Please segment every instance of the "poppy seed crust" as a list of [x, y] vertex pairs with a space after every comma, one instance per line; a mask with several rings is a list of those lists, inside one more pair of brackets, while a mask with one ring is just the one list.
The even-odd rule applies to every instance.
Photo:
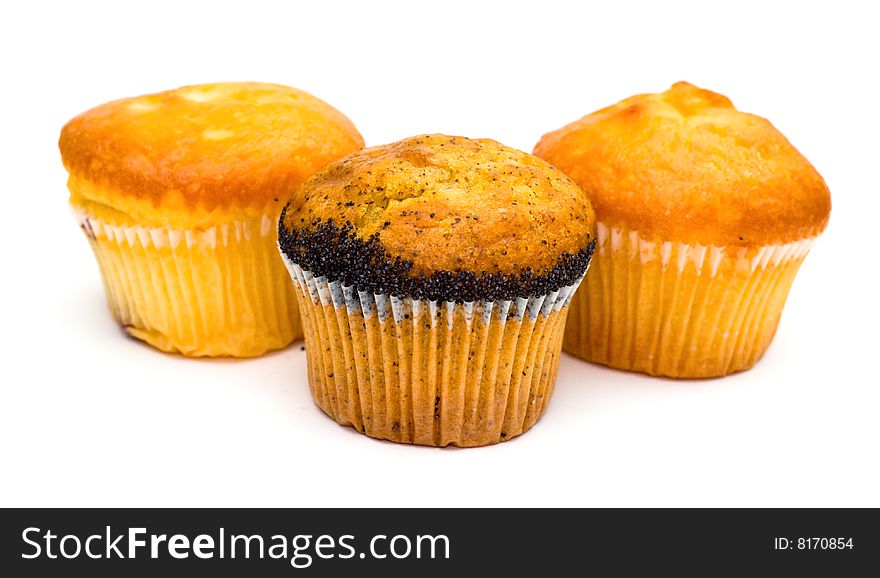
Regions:
[[434, 134], [418, 136], [358, 151], [324, 167], [291, 195], [283, 225], [288, 230], [308, 231], [329, 220], [341, 229], [350, 226], [357, 238], [367, 241], [379, 233], [385, 257], [392, 262], [398, 257], [409, 265], [408, 276], [432, 278], [437, 271], [502, 273], [517, 277], [526, 266], [536, 275], [553, 269], [562, 254], [577, 255], [596, 235], [595, 215], [586, 194], [564, 174], [545, 161], [492, 140]]
[[551, 268], [535, 271], [526, 266], [517, 273], [492, 272], [464, 270], [436, 270], [429, 274], [413, 274], [413, 262], [389, 255], [381, 241], [381, 231], [363, 239], [357, 236], [355, 226], [349, 222], [338, 224], [332, 219], [317, 219], [304, 227], [288, 229], [284, 226], [286, 206], [279, 220], [278, 241], [280, 250], [291, 261], [316, 276], [324, 276], [329, 281], [338, 281], [357, 290], [422, 300], [462, 302], [509, 300], [544, 295], [574, 283], [585, 273], [595, 248], [595, 238], [575, 253], [562, 253]]

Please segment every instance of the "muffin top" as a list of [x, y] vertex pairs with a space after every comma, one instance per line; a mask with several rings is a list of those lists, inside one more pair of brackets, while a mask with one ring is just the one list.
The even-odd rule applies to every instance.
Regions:
[[827, 226], [830, 210], [830, 190], [814, 168], [767, 119], [738, 111], [725, 96], [680, 81], [662, 94], [638, 95], [598, 111], [543, 137], [533, 151], [571, 176], [591, 198], [601, 223], [637, 230], [641, 234], [672, 241], [718, 245], [761, 245], [789, 242], [817, 235]]
[[333, 107], [303, 91], [281, 85], [258, 83], [222, 83], [193, 86], [108, 103], [76, 116], [63, 127], [59, 143], [63, 162], [73, 178], [84, 179], [97, 187], [85, 187], [87, 191], [103, 190], [108, 198], [94, 200], [113, 205], [128, 198], [151, 201], [156, 207], [164, 202], [208, 209], [235, 206], [264, 206], [280, 196], [285, 197], [323, 165], [363, 146], [363, 139], [351, 122]]
[[280, 246], [289, 259], [315, 274], [369, 291], [437, 300], [462, 301], [546, 294], [575, 281], [585, 272], [594, 243], [595, 217], [587, 197], [570, 179], [543, 160], [489, 140], [440, 135], [425, 135], [358, 151], [328, 166], [302, 184], [283, 211], [279, 228]]

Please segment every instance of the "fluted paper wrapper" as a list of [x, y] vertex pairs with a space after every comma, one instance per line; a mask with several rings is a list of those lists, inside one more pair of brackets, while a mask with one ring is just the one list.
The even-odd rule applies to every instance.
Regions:
[[564, 350], [584, 359], [616, 368], [672, 377], [695, 378], [719, 376], [749, 368], [758, 361], [772, 341], [789, 291], [799, 267], [809, 250], [814, 238], [786, 244], [747, 248], [647, 241], [636, 232], [600, 225], [597, 249], [587, 280], [573, 298], [564, 340]]
[[311, 274], [284, 258], [296, 288], [303, 319], [310, 386], [315, 402], [334, 420], [375, 438], [433, 446], [480, 446], [508, 440], [529, 429], [544, 412], [554, 387], [569, 300], [580, 281], [547, 295], [511, 301], [484, 301], [469, 303], [438, 302], [367, 293]]
[[257, 219], [232, 222], [196, 231], [119, 225], [104, 222], [84, 213], [76, 213], [99, 264], [110, 309], [126, 332], [162, 350], [193, 356], [254, 356], [283, 347], [301, 335], [300, 320], [290, 278], [278, 258], [275, 240], [274, 214]]

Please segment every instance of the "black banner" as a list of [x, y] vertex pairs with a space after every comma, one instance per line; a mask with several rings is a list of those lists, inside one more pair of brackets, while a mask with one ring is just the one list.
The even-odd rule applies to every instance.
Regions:
[[454, 571], [469, 576], [485, 570], [492, 574], [551, 576], [567, 574], [657, 572], [706, 576], [735, 572], [763, 575], [773, 572], [811, 571], [843, 576], [880, 565], [880, 516], [875, 509], [597, 509], [290, 509], [268, 510], [216, 509], [19, 509], [2, 511], [2, 567], [6, 576], [121, 576], [193, 576], [205, 572], [234, 573], [241, 576], [338, 575], [349, 572], [380, 576], [445, 575]]

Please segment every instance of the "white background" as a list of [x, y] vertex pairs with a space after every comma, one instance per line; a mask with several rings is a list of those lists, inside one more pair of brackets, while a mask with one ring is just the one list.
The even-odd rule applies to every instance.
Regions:
[[[2, 197], [0, 309], [0, 506], [202, 506], [533, 505], [586, 506], [880, 506], [880, 384], [877, 379], [878, 325], [876, 226], [878, 211], [878, 20], [869, 3], [729, 2], [714, 10], [710, 3], [606, 2], [596, 4], [447, 2], [270, 4], [251, 0], [233, 6], [216, 2], [4, 3], [0, 16]], [[253, 361], [200, 361], [162, 354], [121, 335], [107, 311], [94, 258], [70, 214], [57, 140], [62, 125], [73, 115], [111, 99], [217, 80], [263, 80], [301, 87], [339, 108], [357, 124], [370, 145], [431, 131], [492, 138], [528, 151], [543, 133], [634, 93], [660, 91], [683, 79], [729, 95], [739, 108], [769, 117], [824, 175], [833, 193], [832, 224], [811, 252], [795, 282], [777, 337], [763, 360], [749, 372], [717, 380], [678, 382], [613, 371], [564, 356], [553, 401], [543, 419], [523, 437], [492, 447], [466, 450], [414, 447], [376, 441], [334, 424], [313, 405], [306, 385], [305, 356], [299, 346]]]

